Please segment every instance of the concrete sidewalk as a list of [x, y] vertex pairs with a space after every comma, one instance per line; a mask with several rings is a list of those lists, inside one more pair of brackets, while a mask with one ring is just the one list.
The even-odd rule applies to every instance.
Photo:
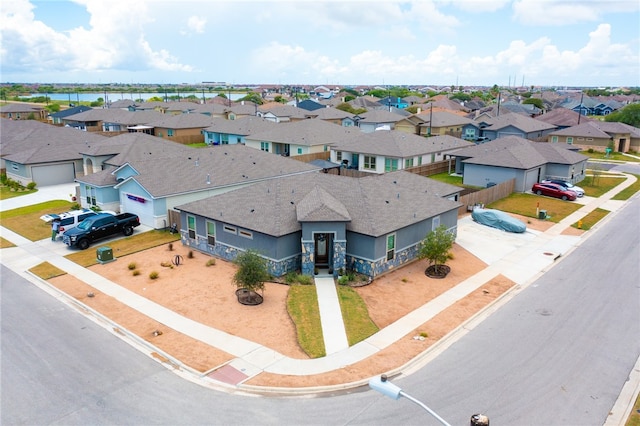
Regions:
[[[617, 193], [633, 183], [636, 177], [629, 176], [625, 182], [597, 199], [585, 199], [583, 207], [545, 232], [528, 231], [523, 234], [512, 234], [475, 223], [467, 216], [459, 220], [457, 243], [489, 265], [485, 269], [356, 345], [348, 346], [333, 277], [315, 278], [327, 356], [317, 359], [295, 359], [287, 357], [269, 348], [196, 322], [123, 288], [99, 275], [62, 257], [68, 253], [66, 246], [47, 239], [31, 242], [1, 226], [0, 235], [18, 246], [0, 250], [0, 260], [6, 266], [41, 286], [46, 283], [24, 271], [46, 261], [106, 294], [177, 331], [235, 356], [234, 360], [219, 368], [225, 368], [227, 380], [208, 374], [193, 377], [204, 383], [220, 380], [233, 387], [262, 372], [277, 374], [302, 376], [330, 372], [358, 362], [388, 347], [501, 273], [523, 287], [554, 264], [556, 260], [579, 244], [582, 237], [561, 235], [562, 231], [598, 207], [615, 211], [625, 203], [609, 200]], [[7, 206], [4, 202], [0, 209], [5, 210]]]

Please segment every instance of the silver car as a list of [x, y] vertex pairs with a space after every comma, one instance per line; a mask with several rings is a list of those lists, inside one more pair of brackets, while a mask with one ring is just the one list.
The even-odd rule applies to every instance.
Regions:
[[560, 185], [564, 187], [568, 190], [576, 193], [577, 197], [583, 197], [585, 192], [584, 189], [569, 182], [560, 180], [545, 180], [542, 182], [547, 183], [554, 183]]

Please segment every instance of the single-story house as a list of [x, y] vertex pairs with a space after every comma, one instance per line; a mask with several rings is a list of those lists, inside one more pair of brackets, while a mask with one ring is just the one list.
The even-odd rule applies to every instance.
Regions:
[[172, 225], [175, 221], [173, 214], [175, 206], [228, 191], [262, 181], [284, 176], [308, 173], [317, 173], [322, 169], [305, 163], [273, 155], [241, 145], [223, 145], [205, 148], [193, 148], [140, 133], [129, 133], [110, 138], [110, 146], [84, 150], [82, 154], [88, 169], [90, 163], [96, 172], [75, 180], [80, 184], [81, 206], [88, 207], [97, 206], [104, 210], [112, 210], [138, 214], [142, 224], [158, 229]]
[[76, 114], [93, 109], [88, 106], [81, 105], [69, 108], [68, 108], [49, 115], [48, 119], [51, 124], [62, 125], [64, 124], [62, 119], [65, 117]]
[[242, 251], [253, 249], [267, 260], [269, 272], [275, 276], [281, 276], [290, 271], [298, 271], [311, 276], [316, 268], [327, 268], [335, 274], [342, 268], [374, 277], [415, 259], [422, 241], [428, 233], [440, 225], [445, 225], [450, 232], [456, 233], [459, 202], [450, 200], [457, 198], [460, 188], [404, 171], [361, 178], [353, 178], [320, 173], [298, 175], [273, 179], [174, 207], [181, 213], [181, 237], [183, 244], [203, 252], [232, 261]]
[[233, 120], [221, 119], [216, 119], [212, 121], [211, 125], [203, 129], [202, 133], [204, 137], [204, 142], [209, 145], [245, 144], [245, 140], [247, 136], [269, 130], [279, 125], [278, 124], [264, 118], [252, 116], [248, 116]]
[[473, 145], [471, 142], [450, 136], [438, 136], [429, 138], [394, 130], [379, 130], [375, 132], [355, 134], [352, 138], [342, 141], [338, 141], [331, 146], [330, 155], [331, 162], [343, 164], [345, 167], [371, 173], [383, 173], [406, 169], [412, 167], [444, 160], [447, 153]]
[[530, 190], [533, 184], [545, 179], [562, 179], [576, 184], [585, 178], [588, 157], [572, 150], [570, 146], [563, 144], [555, 144], [543, 142], [534, 142], [515, 136], [507, 136], [483, 144], [461, 149], [452, 153], [455, 158], [455, 173], [463, 175], [463, 184], [484, 187], [503, 182], [515, 178], [515, 192], [525, 192]]
[[175, 142], [183, 144], [204, 143], [203, 130], [211, 125], [215, 119], [210, 116], [198, 113], [186, 113], [175, 115], [165, 115], [157, 120], [148, 123], [148, 126], [153, 127], [153, 135]]
[[640, 129], [625, 123], [617, 122], [604, 122], [593, 120], [589, 120], [578, 125], [566, 128], [553, 132], [548, 135], [548, 141], [570, 144], [583, 150], [592, 149], [600, 152], [604, 152], [611, 142], [613, 145], [613, 150], [619, 152], [640, 151]]
[[268, 130], [250, 135], [245, 137], [245, 143], [247, 147], [285, 156], [293, 156], [326, 152], [329, 158], [329, 149], [332, 144], [351, 138], [354, 134], [359, 134], [360, 130], [354, 127], [345, 127], [316, 119], [307, 119], [307, 120], [288, 123], [281, 123]]
[[38, 120], [42, 121], [46, 120], [47, 113], [45, 109], [39, 106], [20, 103], [9, 103], [0, 107], [0, 118], [4, 118], [12, 120]]
[[33, 181], [39, 186], [45, 186], [66, 183], [73, 183], [76, 178], [85, 174], [81, 152], [89, 146], [103, 143], [110, 138], [96, 134], [88, 134], [74, 129], [56, 126], [33, 120], [15, 120], [0, 119], [0, 141], [2, 160], [2, 167], [6, 169], [7, 177], [26, 185]]
[[495, 117], [490, 117], [484, 116], [475, 120], [482, 132], [481, 136], [486, 137], [491, 140], [508, 136], [515, 136], [526, 139], [542, 141], [545, 140], [547, 135], [557, 129], [554, 125], [517, 113], [502, 113]]
[[376, 131], [378, 129], [394, 130], [395, 124], [404, 118], [406, 116], [383, 110], [370, 110], [370, 111], [354, 116], [353, 119], [362, 132], [368, 133]]

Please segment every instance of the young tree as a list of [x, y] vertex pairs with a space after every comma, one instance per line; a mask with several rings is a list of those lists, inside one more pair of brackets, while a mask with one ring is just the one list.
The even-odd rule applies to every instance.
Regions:
[[419, 259], [427, 259], [431, 268], [432, 264], [435, 274], [441, 274], [441, 266], [443, 266], [449, 258], [451, 249], [455, 240], [454, 234], [447, 232], [446, 226], [441, 225], [429, 233], [422, 242], [418, 256]]
[[239, 288], [243, 288], [254, 293], [258, 290], [264, 291], [264, 282], [270, 278], [267, 268], [266, 261], [255, 251], [250, 249], [239, 254], [233, 262], [239, 267], [233, 278], [233, 283]]

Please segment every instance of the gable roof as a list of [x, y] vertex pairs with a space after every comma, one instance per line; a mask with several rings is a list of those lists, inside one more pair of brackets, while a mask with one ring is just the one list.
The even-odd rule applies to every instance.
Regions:
[[212, 120], [211, 125], [202, 130], [209, 132], [246, 136], [265, 131], [279, 125], [278, 123], [260, 117], [250, 116], [246, 116], [235, 120], [219, 119]]
[[1, 135], [0, 144], [3, 159], [23, 164], [28, 164], [58, 161], [78, 160], [82, 158], [80, 151], [89, 145], [102, 143], [110, 139], [107, 137], [66, 127], [60, 127], [31, 120], [15, 120], [1, 119], [0, 124]]
[[50, 114], [50, 117], [57, 118], [61, 118], [65, 117], [86, 111], [91, 110], [92, 108], [88, 106], [80, 105], [75, 107], [69, 108]]
[[0, 113], [38, 113], [45, 108], [39, 106], [27, 104], [19, 103], [9, 103], [0, 107]]
[[184, 113], [186, 114], [168, 115], [165, 114], [160, 118], [145, 124], [158, 128], [183, 129], [204, 128], [210, 125], [214, 119], [210, 116], [204, 114], [194, 113]]
[[427, 110], [412, 116], [418, 118], [423, 126], [428, 126], [431, 119], [431, 126], [436, 128], [443, 127], [460, 126], [468, 124], [478, 125], [474, 121], [464, 116], [446, 111], [433, 111]]
[[517, 128], [525, 133], [529, 133], [554, 129], [557, 127], [552, 124], [546, 123], [527, 116], [515, 113], [509, 113], [505, 114], [502, 114], [496, 117], [484, 117], [482, 120], [490, 125], [484, 129], [488, 130], [497, 131], [511, 126]]
[[547, 163], [566, 164], [575, 164], [587, 160], [588, 157], [568, 149], [568, 145], [542, 142], [534, 142], [515, 136], [507, 136], [485, 143], [453, 152], [456, 157], [467, 158], [462, 161], [466, 163], [527, 170]]
[[259, 141], [266, 141], [284, 143], [305, 146], [330, 145], [336, 142], [352, 137], [352, 135], [362, 133], [356, 128], [345, 127], [322, 120], [312, 119], [307, 119], [301, 121], [286, 123], [280, 123], [268, 130], [247, 136], [246, 140]]
[[395, 123], [405, 118], [405, 116], [394, 113], [384, 110], [373, 110], [357, 115], [362, 118], [357, 121], [364, 123]]
[[367, 133], [361, 132], [354, 135], [354, 137], [348, 140], [336, 142], [332, 147], [333, 150], [340, 150], [358, 153], [377, 155], [388, 157], [403, 158], [409, 158], [422, 155], [441, 152], [473, 145], [473, 143], [448, 135], [428, 138], [400, 131], [390, 130], [380, 130], [375, 132]]
[[155, 110], [141, 111], [131, 111], [119, 109], [92, 109], [90, 110], [71, 115], [63, 118], [66, 121], [80, 122], [99, 121], [126, 125], [147, 124], [163, 117], [163, 114]]
[[634, 137], [640, 137], [640, 129], [622, 122], [603, 122], [596, 120], [592, 120], [583, 123], [554, 132], [550, 133], [551, 136], [567, 136], [584, 137], [607, 138], [611, 138], [613, 134], [629, 134]]
[[[346, 230], [372, 236], [379, 236], [427, 219], [436, 215], [458, 208], [460, 204], [434, 194], [430, 190], [433, 180], [402, 171], [361, 178], [354, 178], [318, 173], [293, 176], [270, 180], [176, 207], [180, 210], [207, 217], [273, 236], [282, 236], [301, 230], [300, 219], [312, 221], [324, 220], [333, 221], [346, 221]], [[411, 175], [405, 180], [403, 175]], [[315, 212], [314, 207], [321, 211]]]
[[288, 158], [265, 152], [238, 144], [197, 148], [184, 147], [184, 151], [173, 157], [159, 159], [150, 155], [142, 159], [129, 160], [114, 172], [129, 166], [136, 170], [139, 174], [130, 178], [139, 183], [152, 197], [156, 198], [227, 187], [258, 182], [281, 176], [318, 172], [320, 168]]
[[585, 116], [581, 116], [575, 111], [563, 107], [559, 107], [534, 118], [557, 127], [567, 127], [579, 125], [578, 121], [582, 124], [583, 122], [594, 121], [592, 118]]

